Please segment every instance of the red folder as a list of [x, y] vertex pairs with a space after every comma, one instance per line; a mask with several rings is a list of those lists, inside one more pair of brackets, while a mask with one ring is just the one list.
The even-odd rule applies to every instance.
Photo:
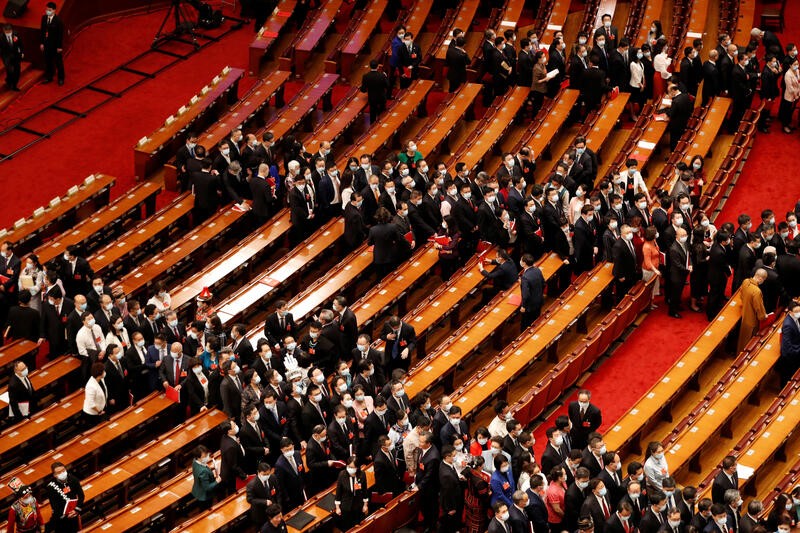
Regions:
[[477, 251], [480, 253], [487, 251], [492, 247], [492, 243], [486, 241], [480, 240], [477, 246]]
[[447, 246], [450, 242], [450, 238], [445, 235], [439, 236], [441, 235], [437, 235], [429, 239], [436, 243], [440, 244], [442, 246]]
[[78, 500], [76, 499], [68, 499], [66, 504], [64, 510], [62, 517], [66, 517], [68, 516], [73, 512], [74, 512], [77, 507]]
[[513, 293], [508, 296], [508, 298], [507, 302], [512, 305], [517, 306], [521, 305], [521, 295], [514, 293]]
[[561, 82], [560, 87], [561, 89], [565, 89], [569, 87], [570, 87], [570, 81], [569, 79], [565, 79]]
[[262, 34], [263, 37], [268, 38], [276, 38], [278, 37], [278, 33], [277, 32], [269, 31], [264, 31]]
[[411, 230], [404, 235], [405, 239], [406, 240], [407, 240], [410, 245], [414, 240], [413, 232]]
[[619, 95], [620, 91], [618, 86], [615, 86], [612, 90], [610, 94], [610, 99], [612, 100], [616, 99]]
[[167, 385], [166, 388], [166, 397], [170, 400], [176, 403], [180, 403], [180, 391], [171, 386]]

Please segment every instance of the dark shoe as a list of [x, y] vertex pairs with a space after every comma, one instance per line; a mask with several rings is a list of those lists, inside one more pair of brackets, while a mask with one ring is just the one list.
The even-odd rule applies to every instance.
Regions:
[[64, 84], [64, 80], [58, 80], [58, 84], [59, 86], [63, 86]]
[[673, 312], [669, 313], [669, 316], [673, 318], [680, 319], [683, 317], [678, 313], [671, 313]]

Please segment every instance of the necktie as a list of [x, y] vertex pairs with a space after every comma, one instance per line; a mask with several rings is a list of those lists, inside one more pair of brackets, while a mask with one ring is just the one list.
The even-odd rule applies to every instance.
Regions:
[[400, 410], [405, 410], [405, 406], [401, 396], [398, 399], [398, 404], [400, 408]]
[[659, 522], [659, 523], [663, 524], [663, 517], [660, 512], [654, 512]]
[[631, 254], [635, 256], [635, 252], [631, 241], [627, 241], [629, 249], [631, 253]]
[[143, 350], [141, 349], [139, 349], [137, 350], [140, 357], [140, 363], [143, 364], [145, 363], [145, 355]]
[[270, 408], [270, 410], [277, 423], [278, 422], [279, 424], [279, 419], [276, 406], [275, 407]]
[[239, 377], [234, 377], [234, 379], [233, 379], [236, 386], [239, 391], [241, 391], [241, 384], [238, 378]]
[[610, 516], [609, 510], [604, 498], [600, 496], [600, 503], [605, 517], [607, 520]]
[[289, 457], [289, 462], [296, 474], [297, 472], [297, 466], [293, 456]]
[[385, 427], [386, 425], [384, 420], [384, 416], [382, 415], [378, 415], [379, 419], [381, 423], [381, 425]]
[[172, 330], [173, 332], [175, 337], [178, 337], [178, 332], [177, 327], [173, 327]]
[[348, 434], [345, 424], [341, 424], [341, 427], [343, 435], [347, 436]]
[[282, 330], [285, 330], [285, 320], [283, 316], [279, 316], [279, 323]]
[[623, 521], [624, 528], [626, 533], [629, 533], [630, 531], [630, 526], [628, 521]]
[[314, 405], [320, 416], [324, 423], [324, 416], [320, 406], [318, 406], [320, 405], [315, 403]]
[[580, 410], [580, 417], [583, 418], [585, 416], [586, 410], [585, 408], [581, 407]]
[[119, 376], [123, 376], [123, 371], [119, 362], [120, 361], [115, 361], [115, 367], [118, 372], [121, 375]]
[[180, 372], [180, 360], [176, 360], [175, 364], [174, 379], [174, 383], [176, 387], [179, 384]]
[[30, 392], [33, 392], [32, 386], [30, 381], [26, 376], [25, 381], [26, 386]]

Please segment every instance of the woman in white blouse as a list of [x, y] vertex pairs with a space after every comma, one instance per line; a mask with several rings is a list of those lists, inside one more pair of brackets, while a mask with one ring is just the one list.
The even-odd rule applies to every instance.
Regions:
[[630, 95], [628, 103], [628, 107], [632, 122], [636, 122], [639, 118], [636, 114], [636, 108], [641, 109], [646, 101], [644, 67], [642, 60], [644, 56], [642, 49], [633, 49], [630, 54], [631, 61], [629, 69], [630, 71], [630, 78], [629, 82], [630, 88]]
[[646, 477], [648, 487], [653, 487], [662, 490], [662, 484], [664, 479], [669, 476], [669, 468], [665, 457], [663, 445], [659, 441], [649, 442], [647, 453], [647, 458], [644, 465], [644, 473]]
[[655, 70], [654, 83], [654, 89], [653, 98], [657, 99], [665, 93], [666, 86], [666, 82], [672, 75], [670, 71], [672, 60], [668, 55], [668, 46], [666, 40], [660, 40], [656, 44], [654, 48], [655, 55], [653, 61], [653, 66]]
[[131, 346], [131, 341], [128, 332], [124, 325], [123, 318], [120, 316], [116, 316], [113, 320], [112, 327], [106, 337], [106, 345], [114, 344], [121, 347], [121, 350], [124, 354]]
[[148, 300], [147, 304], [151, 304], [155, 305], [157, 310], [163, 315], [165, 311], [171, 309], [171, 298], [163, 282], [160, 281], [155, 284], [155, 295]]
[[575, 196], [570, 199], [569, 203], [568, 218], [571, 225], [574, 225], [580, 216], [582, 207], [586, 204], [586, 194], [588, 186], [584, 184], [579, 184], [576, 189]]

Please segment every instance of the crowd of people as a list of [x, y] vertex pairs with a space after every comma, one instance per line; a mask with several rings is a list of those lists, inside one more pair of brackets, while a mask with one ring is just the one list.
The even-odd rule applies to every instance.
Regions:
[[[205, 508], [245, 484], [253, 524], [265, 532], [284, 531], [283, 514], [330, 486], [335, 486], [334, 519], [343, 531], [404, 490], [418, 491], [423, 529], [498, 533], [582, 531], [604, 533], [739, 533], [788, 532], [800, 515], [800, 491], [780, 497], [766, 518], [759, 500], [742, 507], [734, 457], [726, 458], [709, 498], [698, 499], [695, 487], [677, 488], [661, 443], [650, 443], [644, 463], [631, 461], [624, 472], [618, 453], [606, 449], [598, 430], [603, 416], [585, 389], [548, 430], [543, 454], [534, 454], [535, 439], [510, 414], [506, 401], [495, 403], [496, 416], [487, 427], [473, 428], [446, 395], [433, 401], [427, 391], [408, 398], [403, 385], [415, 355], [416, 333], [412, 325], [393, 315], [381, 328], [382, 351], [360, 329], [346, 299], [339, 295], [300, 332], [286, 301], [278, 300], [264, 322], [263, 335], [251, 344], [244, 323], [223, 328], [207, 288], [198, 296], [191, 320], [182, 320], [164, 283], [154, 285], [149, 299], [140, 301], [96, 274], [78, 246], [69, 246], [59, 258], [41, 265], [35, 253], [17, 257], [12, 242], [0, 245], [0, 322], [5, 340], [26, 339], [48, 345], [50, 359], [69, 353], [80, 359], [84, 390], [83, 423], [90, 428], [155, 391], [176, 391], [180, 418], [217, 407], [225, 413], [218, 462], [204, 445], [193, 453], [194, 497]], [[744, 309], [738, 345], [741, 350], [768, 317], [787, 307], [779, 369], [784, 384], [800, 366], [800, 276], [800, 241], [796, 210], [778, 215], [766, 208], [754, 222], [746, 213], [718, 228], [697, 207], [706, 176], [702, 154], [676, 166], [670, 190], [649, 190], [635, 158], [598, 180], [598, 157], [578, 136], [541, 185], [534, 178], [537, 155], [528, 147], [503, 155], [500, 169], [475, 172], [460, 161], [451, 168], [439, 158], [421, 152], [412, 138], [382, 161], [361, 153], [339, 168], [333, 143], [324, 140], [313, 154], [292, 134], [278, 140], [268, 131], [259, 136], [236, 129], [216, 147], [203, 147], [191, 133], [175, 158], [182, 186], [194, 192], [193, 222], [200, 225], [230, 201], [248, 210], [254, 225], [266, 224], [281, 207], [290, 209], [292, 245], [298, 244], [331, 219], [344, 217], [344, 251], [371, 244], [374, 270], [380, 280], [429, 241], [438, 250], [442, 281], [446, 281], [478, 251], [495, 244], [497, 250], [479, 263], [478, 272], [491, 280], [482, 302], [521, 281], [521, 329], [533, 324], [543, 307], [544, 279], [535, 262], [551, 251], [563, 260], [553, 290], [564, 290], [578, 274], [612, 261], [617, 301], [640, 280], [652, 282], [654, 298], [663, 296], [671, 317], [680, 318], [684, 307], [713, 319], [738, 288]], [[605, 14], [593, 37], [580, 33], [569, 56], [560, 30], [546, 51], [530, 31], [515, 50], [516, 33], [486, 30], [480, 71], [487, 105], [514, 85], [531, 86], [529, 110], [536, 114], [545, 98], [555, 96], [565, 79], [582, 93], [575, 116], [586, 116], [613, 87], [631, 93], [629, 111], [633, 119], [646, 101], [664, 95], [672, 147], [684, 132], [696, 98], [727, 94], [733, 97], [732, 128], [750, 105], [757, 86], [764, 100], [780, 99], [780, 118], [787, 133], [800, 89], [796, 46], [782, 47], [773, 33], [753, 29], [753, 42], [741, 53], [725, 34], [703, 64], [701, 39], [683, 51], [679, 74], [674, 74], [660, 23], [653, 22], [648, 42], [638, 49], [620, 36]], [[395, 36], [387, 75], [373, 63], [362, 84], [376, 120], [397, 82], [403, 89], [416, 79], [422, 55], [413, 35], [401, 27]], [[83, 500], [80, 481], [56, 462], [47, 489], [56, 531], [77, 531]], [[32, 356], [16, 362], [8, 389], [13, 420], [30, 419], [40, 407], [28, 374], [37, 363]], [[31, 488], [19, 482], [8, 522], [24, 532], [43, 525]], [[451, 93], [466, 81], [467, 56], [463, 31], [455, 30], [446, 56]], [[369, 488], [361, 466], [374, 464], [375, 484]], [[767, 49], [762, 70], [755, 54], [760, 43]], [[766, 131], [771, 117], [767, 106], [758, 125]]]

